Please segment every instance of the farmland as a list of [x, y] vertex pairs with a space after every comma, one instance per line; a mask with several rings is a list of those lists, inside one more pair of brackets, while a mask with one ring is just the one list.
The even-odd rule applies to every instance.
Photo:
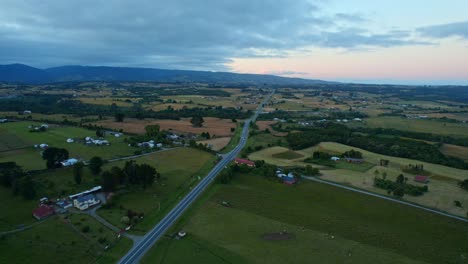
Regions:
[[[135, 151], [124, 142], [125, 136], [117, 138], [113, 136], [107, 136], [106, 139], [110, 142], [110, 146], [91, 146], [83, 144], [83, 139], [87, 136], [96, 137], [95, 132], [82, 128], [68, 126], [52, 125], [44, 132], [30, 132], [28, 126], [37, 126], [41, 124], [36, 122], [11, 122], [0, 125], [0, 133], [2, 138], [9, 139], [8, 141], [2, 141], [1, 145], [3, 152], [0, 152], [0, 162], [9, 161], [13, 161], [27, 169], [45, 169], [45, 164], [40, 155], [40, 150], [33, 147], [35, 145], [45, 143], [52, 147], [58, 147], [68, 149], [70, 157], [81, 158], [87, 160], [94, 156], [99, 156], [105, 159], [115, 158], [130, 155]], [[66, 143], [67, 138], [75, 139], [75, 143]]]
[[[249, 159], [254, 160], [263, 160], [268, 163], [286, 167], [304, 166], [308, 164], [304, 162], [304, 158], [311, 157], [314, 151], [320, 151], [334, 154], [338, 154], [353, 149], [360, 151], [363, 155], [365, 163], [361, 164], [350, 164], [343, 161], [335, 162], [335, 168], [327, 168], [320, 165], [313, 165], [322, 169], [323, 178], [329, 180], [351, 185], [382, 194], [386, 194], [385, 190], [374, 187], [373, 182], [374, 177], [379, 176], [385, 173], [388, 179], [394, 180], [402, 172], [401, 168], [410, 164], [423, 164], [426, 171], [430, 173], [429, 193], [421, 196], [404, 196], [407, 200], [462, 216], [466, 216], [466, 210], [462, 208], [454, 206], [453, 201], [458, 200], [464, 204], [468, 204], [468, 197], [464, 191], [457, 186], [457, 182], [465, 179], [467, 174], [466, 170], [462, 170], [435, 164], [427, 163], [409, 159], [399, 158], [377, 154], [360, 149], [336, 143], [328, 142], [323, 142], [316, 146], [298, 151], [292, 151], [286, 148], [277, 146], [260, 150], [249, 155]], [[390, 161], [387, 167], [377, 166], [382, 158]], [[415, 176], [404, 173], [408, 177], [411, 179]], [[375, 170], [379, 172], [376, 176]]]
[[[467, 244], [467, 239], [464, 235], [468, 230], [464, 223], [379, 199], [358, 194], [317, 183], [303, 182], [294, 188], [253, 175], [238, 174], [232, 184], [215, 186], [214, 191], [207, 194], [203, 201], [177, 224], [173, 231], [182, 229], [188, 232], [187, 241], [164, 238], [148, 254], [142, 263], [170, 263], [182, 261], [188, 257], [194, 262], [215, 263], [221, 259], [227, 262], [258, 263], [287, 263], [292, 260], [296, 263], [318, 262], [337, 263], [361, 263], [365, 262], [380, 263], [434, 263], [463, 261], [463, 257], [468, 251]], [[265, 234], [284, 232], [292, 235], [290, 239], [279, 241], [266, 240], [262, 238]], [[220, 206], [221, 201], [229, 201], [232, 207]], [[393, 223], [398, 218], [398, 226]]]
[[190, 122], [190, 118], [184, 118], [180, 120], [153, 120], [147, 119], [143, 120], [131, 119], [126, 119], [125, 122], [116, 122], [112, 120], [105, 120], [94, 123], [107, 128], [119, 130], [122, 129], [124, 132], [136, 134], [143, 134], [145, 126], [156, 124], [160, 125], [161, 129], [176, 132], [201, 134], [203, 132], [207, 132], [211, 135], [221, 136], [220, 137], [232, 135], [231, 128], [236, 128], [236, 124], [229, 119], [223, 119], [206, 117], [204, 120], [203, 127], [194, 127]]
[[[181, 195], [198, 182], [199, 178], [204, 176], [204, 173], [212, 167], [214, 161], [214, 157], [208, 153], [197, 150], [186, 148], [179, 148], [153, 154], [136, 159], [137, 163], [145, 163], [154, 166], [161, 175], [161, 180], [150, 187], [145, 189], [135, 189], [117, 196], [112, 201], [114, 205], [108, 209], [101, 208], [97, 213], [116, 226], [123, 226], [119, 219], [130, 209], [134, 211], [145, 213], [145, 219], [137, 227], [137, 231], [145, 231], [151, 227], [158, 218], [179, 199]], [[124, 162], [116, 162], [111, 165], [123, 165]]]

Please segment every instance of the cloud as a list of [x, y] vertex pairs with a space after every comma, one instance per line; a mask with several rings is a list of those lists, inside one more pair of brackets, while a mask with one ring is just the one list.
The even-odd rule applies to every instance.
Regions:
[[423, 27], [419, 28], [416, 30], [424, 36], [432, 38], [439, 38], [456, 37], [460, 37], [468, 40], [468, 21], [464, 21], [466, 22], [461, 22], [445, 24]]
[[210, 70], [225, 70], [232, 58], [255, 57], [286, 57], [290, 51], [305, 49], [309, 47], [326, 47], [350, 49], [369, 46], [380, 47], [421, 44], [422, 42], [412, 41], [408, 32], [386, 32], [378, 34], [370, 32], [364, 28], [342, 28], [344, 24], [361, 24], [367, 20], [360, 15], [341, 13], [329, 17], [321, 7], [327, 1], [251, 0], [238, 0], [234, 1], [212, 0], [199, 1], [181, 0], [166, 1], [158, 0], [110, 1], [98, 0], [64, 1], [60, 0], [50, 0], [46, 3], [32, 0], [19, 1], [13, 0], [3, 0], [0, 12], [0, 59], [1, 63], [22, 62], [41, 67], [71, 64], [133, 66]]

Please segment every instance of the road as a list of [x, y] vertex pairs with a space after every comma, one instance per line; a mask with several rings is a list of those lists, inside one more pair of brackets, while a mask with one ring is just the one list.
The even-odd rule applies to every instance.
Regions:
[[238, 145], [230, 152], [224, 155], [222, 159], [218, 162], [209, 174], [201, 180], [199, 184], [195, 187], [151, 230], [138, 242], [133, 245], [132, 249], [117, 263], [124, 264], [138, 263], [145, 254], [164, 234], [168, 229], [197, 198], [214, 179], [218, 174], [221, 171], [238, 155], [247, 142], [248, 137], [249, 127], [252, 121], [255, 121], [259, 113], [263, 110], [263, 106], [270, 98], [273, 95], [274, 91], [266, 96], [255, 112], [253, 116], [245, 121], [240, 139]]
[[390, 201], [420, 209], [441, 215], [468, 223], [468, 219], [440, 211], [422, 206], [408, 202], [389, 197], [387, 196], [374, 193], [347, 186], [340, 184], [327, 181], [316, 178], [317, 177], [302, 176], [302, 178], [329, 185], [341, 188], [352, 191], [371, 196], [376, 197]]

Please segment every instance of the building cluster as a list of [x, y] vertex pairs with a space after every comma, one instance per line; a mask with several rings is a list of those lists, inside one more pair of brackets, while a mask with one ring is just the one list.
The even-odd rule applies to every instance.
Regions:
[[64, 213], [70, 208], [74, 207], [79, 210], [83, 211], [91, 208], [101, 203], [101, 200], [96, 197], [96, 193], [102, 192], [102, 186], [97, 186], [88, 190], [75, 194], [68, 196], [68, 198], [63, 198], [54, 200], [50, 200], [46, 197], [40, 198], [38, 207], [33, 210], [32, 214], [35, 219], [41, 220], [53, 215], [57, 213]]

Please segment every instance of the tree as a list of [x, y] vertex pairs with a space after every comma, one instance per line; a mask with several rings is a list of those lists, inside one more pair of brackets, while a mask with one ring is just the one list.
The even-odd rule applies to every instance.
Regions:
[[36, 194], [35, 185], [33, 181], [31, 176], [27, 176], [22, 178], [21, 184], [20, 188], [22, 196], [26, 199], [31, 200], [35, 198]]
[[396, 183], [399, 184], [403, 184], [405, 180], [405, 178], [403, 174], [400, 174], [396, 179]]
[[83, 170], [84, 164], [81, 162], [79, 162], [73, 165], [73, 173], [74, 179], [76, 184], [81, 184], [82, 180]]
[[104, 137], [104, 131], [101, 129], [97, 129], [96, 132], [96, 136], [99, 137]]
[[92, 157], [89, 162], [89, 168], [91, 172], [93, 175], [97, 175], [101, 172], [101, 168], [104, 162], [102, 159], [102, 158], [95, 156], [96, 157]]
[[42, 156], [43, 159], [46, 160], [46, 164], [47, 168], [54, 168], [59, 167], [61, 166], [60, 162], [69, 158], [69, 154], [67, 150], [62, 148], [57, 148], [51, 147], [43, 151]]
[[115, 189], [117, 185], [117, 181], [115, 176], [109, 171], [104, 171], [102, 174], [102, 186], [104, 191], [109, 192], [115, 191]]
[[116, 113], [114, 117], [115, 117], [115, 121], [118, 122], [123, 122], [124, 120], [125, 115], [122, 113]]
[[468, 179], [464, 179], [466, 180], [461, 181], [458, 183], [461, 188], [467, 190], [468, 190]]
[[146, 136], [151, 137], [158, 137], [160, 133], [160, 126], [157, 124], [153, 125], [149, 125], [145, 126]]
[[233, 123], [237, 123], [237, 119], [233, 118], [231, 120]]
[[456, 207], [460, 207], [461, 208], [462, 207], [462, 203], [460, 201], [456, 200], [455, 199], [454, 204]]
[[320, 173], [318, 168], [314, 168], [310, 165], [307, 165], [305, 168], [305, 174], [308, 176], [316, 176], [320, 174], [318, 173]]
[[192, 117], [191, 121], [190, 121], [194, 127], [202, 127], [204, 122], [204, 120], [202, 116], [201, 115], [197, 115], [193, 117]]

